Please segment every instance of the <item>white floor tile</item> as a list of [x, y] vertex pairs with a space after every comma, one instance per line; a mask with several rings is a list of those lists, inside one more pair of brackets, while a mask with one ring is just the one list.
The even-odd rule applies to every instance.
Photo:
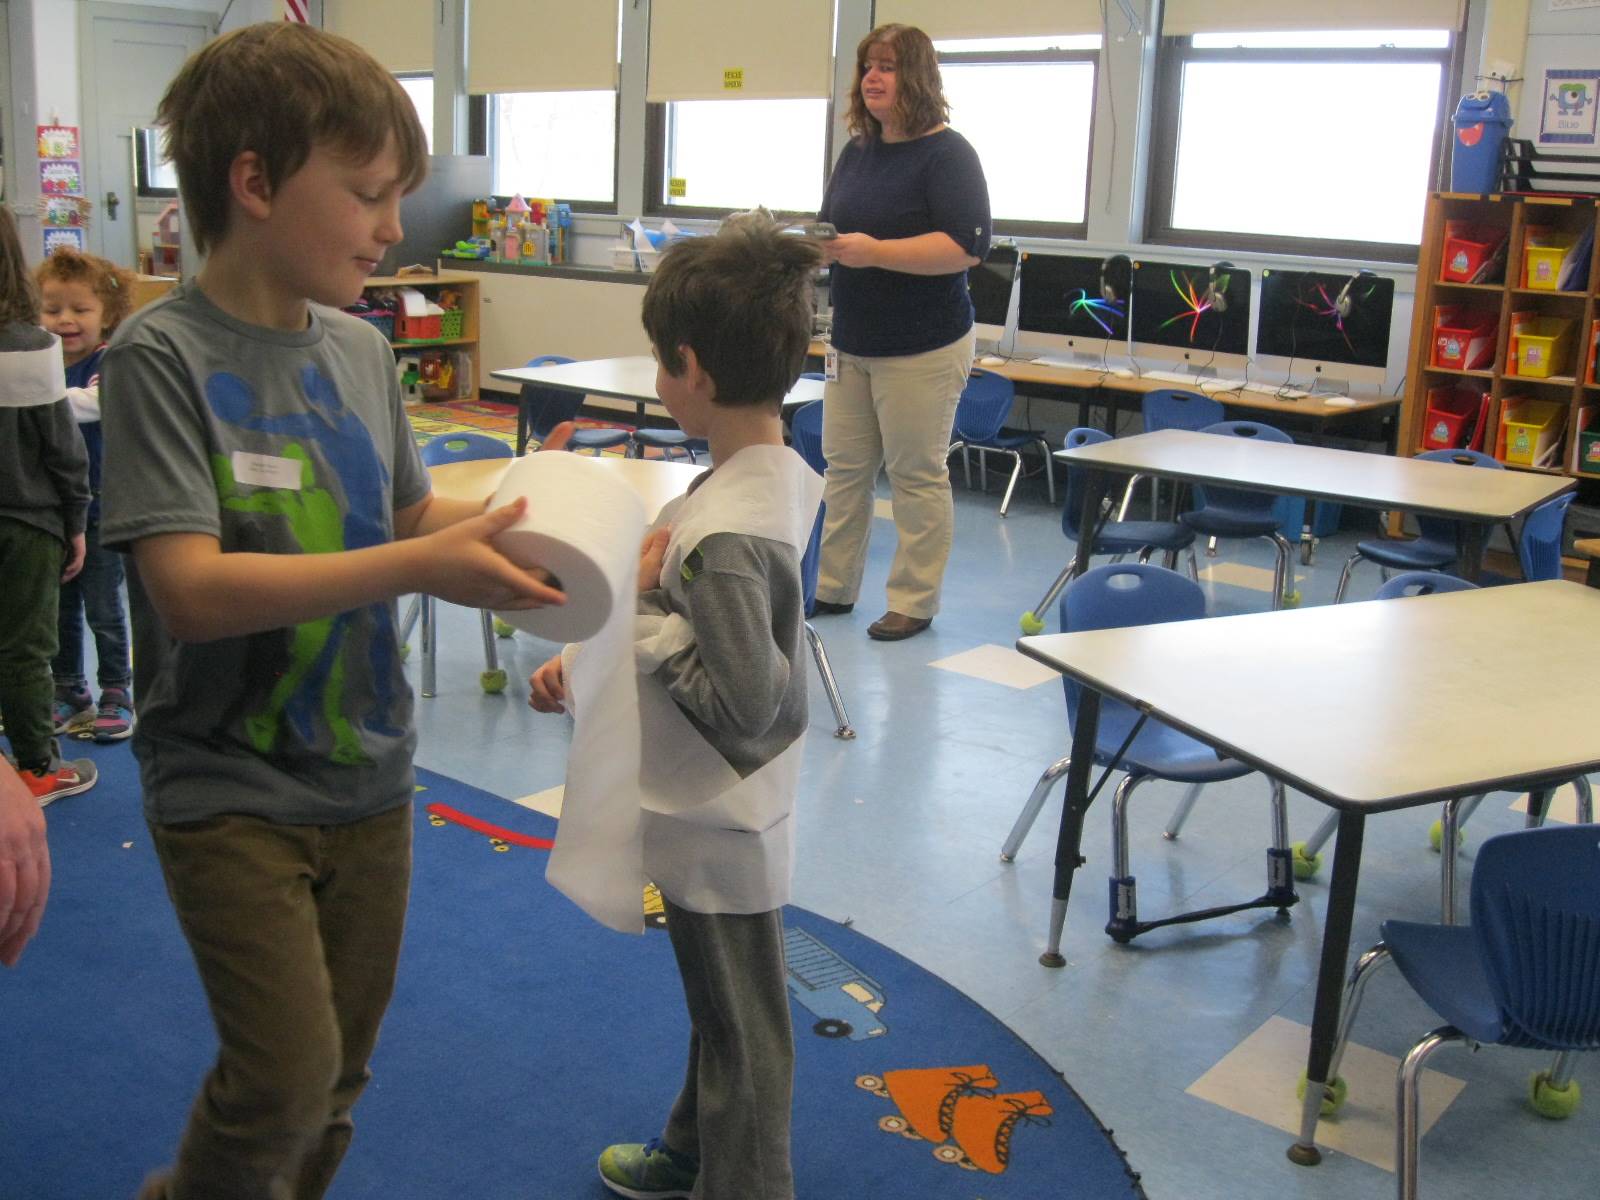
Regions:
[[558, 820], [561, 815], [562, 802], [564, 794], [564, 786], [559, 785], [539, 792], [517, 798], [514, 802], [524, 807]]
[[875, 498], [873, 511], [875, 518], [894, 521], [892, 500], [882, 498]]
[[931, 666], [1021, 690], [1032, 688], [1061, 678], [1059, 673], [1008, 647], [992, 644], [985, 644], [933, 662]]
[[[1568, 783], [1559, 788], [1551, 797], [1546, 810], [1546, 823], [1573, 824], [1577, 822], [1577, 797], [1575, 788]], [[1511, 803], [1509, 807], [1511, 811], [1526, 813], [1528, 809], [1528, 797], [1525, 793]]]
[[[1213, 563], [1200, 569], [1199, 576], [1202, 583], [1219, 583], [1269, 593], [1272, 589], [1274, 574], [1273, 569], [1229, 561]], [[1296, 587], [1304, 580], [1305, 575], [1295, 575]]]
[[[1310, 1032], [1307, 1027], [1275, 1015], [1188, 1088], [1187, 1093], [1294, 1135], [1298, 1134], [1301, 1105], [1295, 1093], [1297, 1080], [1303, 1070]], [[1351, 1042], [1346, 1049], [1340, 1071], [1349, 1086], [1348, 1097], [1340, 1111], [1318, 1124], [1317, 1142], [1385, 1170], [1395, 1170], [1395, 1082], [1399, 1059]], [[1421, 1133], [1425, 1134], [1466, 1086], [1461, 1080], [1432, 1071], [1424, 1071], [1421, 1090]]]

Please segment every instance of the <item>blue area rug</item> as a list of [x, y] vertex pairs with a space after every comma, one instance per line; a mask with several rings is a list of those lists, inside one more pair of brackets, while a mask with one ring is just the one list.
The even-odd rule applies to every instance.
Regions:
[[[357, 1110], [357, 1138], [330, 1195], [335, 1200], [601, 1200], [593, 1161], [605, 1143], [657, 1135], [682, 1076], [688, 1024], [667, 936], [656, 929], [632, 938], [599, 928], [544, 882], [545, 850], [555, 822], [487, 793], [423, 772], [418, 797], [414, 889], [400, 982], [374, 1062], [374, 1080]], [[48, 809], [55, 884], [43, 931], [16, 971], [0, 975], [0, 1196], [30, 1200], [131, 1197], [144, 1173], [170, 1154], [215, 1045], [203, 997], [167, 901], [141, 815], [132, 758], [125, 746], [88, 748], [103, 773], [99, 787]], [[785, 912], [798, 1054], [793, 1153], [799, 1197], [859, 1200], [1099, 1200], [1143, 1195], [1109, 1136], [1064, 1081], [1021, 1041], [960, 993], [881, 945], [802, 909]]]

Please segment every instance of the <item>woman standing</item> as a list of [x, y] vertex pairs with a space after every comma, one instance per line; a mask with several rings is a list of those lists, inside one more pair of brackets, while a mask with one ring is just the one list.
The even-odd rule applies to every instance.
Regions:
[[823, 447], [828, 463], [816, 609], [820, 613], [850, 612], [859, 591], [873, 514], [874, 484], [880, 464], [888, 467], [898, 543], [887, 584], [888, 611], [867, 630], [877, 640], [900, 640], [926, 630], [938, 608], [939, 592], [954, 533], [947, 456], [956, 404], [968, 377], [974, 350], [973, 310], [964, 273], [986, 255], [991, 231], [987, 186], [977, 154], [966, 140], [945, 124], [948, 114], [933, 44], [920, 29], [891, 23], [874, 29], [859, 45], [848, 123], [853, 137], [837, 161], [818, 216], [838, 228], [839, 236], [821, 244], [832, 266], [830, 287], [837, 372], [825, 389]]

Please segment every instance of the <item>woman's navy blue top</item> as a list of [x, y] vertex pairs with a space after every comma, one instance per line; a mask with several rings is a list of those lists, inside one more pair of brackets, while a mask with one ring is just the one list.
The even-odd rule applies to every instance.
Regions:
[[[878, 139], [852, 140], [844, 149], [830, 177], [818, 216], [844, 233], [859, 232], [880, 239], [903, 239], [934, 232], [946, 233], [960, 247], [981, 260], [987, 254], [991, 232], [987, 184], [975, 149], [959, 134], [950, 128], [903, 142], [886, 143]], [[875, 268], [852, 268], [836, 263], [831, 266], [832, 343], [843, 352], [866, 357], [900, 356], [928, 352], [957, 340], [971, 328], [974, 319], [965, 270], [931, 277]]]

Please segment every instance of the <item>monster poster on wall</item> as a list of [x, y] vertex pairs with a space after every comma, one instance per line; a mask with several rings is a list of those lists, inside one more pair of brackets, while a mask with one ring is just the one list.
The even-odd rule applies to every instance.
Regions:
[[1541, 106], [1540, 142], [1546, 144], [1595, 146], [1596, 142], [1596, 118], [1597, 102], [1600, 98], [1600, 69], [1547, 69], [1544, 73], [1544, 88]]

